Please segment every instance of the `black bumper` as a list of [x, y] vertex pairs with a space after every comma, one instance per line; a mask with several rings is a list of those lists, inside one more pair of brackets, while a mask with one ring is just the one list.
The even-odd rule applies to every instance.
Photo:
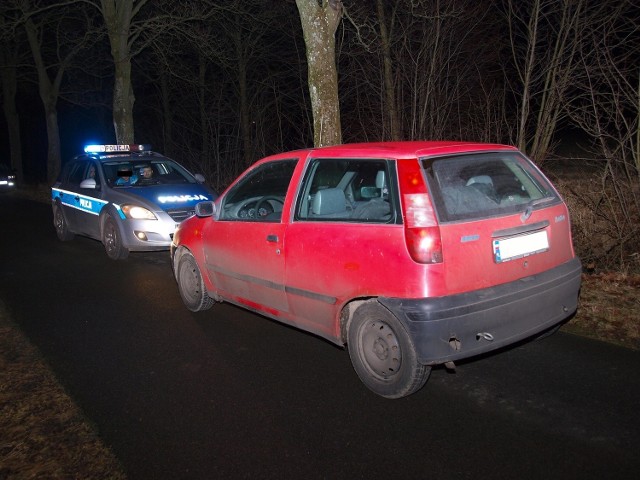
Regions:
[[560, 323], [576, 311], [581, 281], [581, 263], [577, 257], [570, 261], [549, 271], [495, 287], [445, 297], [417, 299], [378, 298], [379, 302], [391, 311], [404, 323], [414, 342], [420, 363], [434, 365], [478, 355], [509, 345], [546, 330]]

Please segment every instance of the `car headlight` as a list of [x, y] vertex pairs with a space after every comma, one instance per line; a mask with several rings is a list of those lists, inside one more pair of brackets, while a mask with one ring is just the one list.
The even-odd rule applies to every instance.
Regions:
[[131, 219], [135, 219], [158, 220], [154, 213], [147, 209], [143, 207], [132, 205], [123, 205], [121, 208], [126, 217]]

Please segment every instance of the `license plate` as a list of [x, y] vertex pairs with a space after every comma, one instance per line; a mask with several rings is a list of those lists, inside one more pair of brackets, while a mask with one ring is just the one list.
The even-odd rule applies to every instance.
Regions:
[[548, 236], [546, 230], [533, 233], [506, 238], [493, 240], [493, 251], [495, 262], [500, 263], [547, 251], [549, 248]]

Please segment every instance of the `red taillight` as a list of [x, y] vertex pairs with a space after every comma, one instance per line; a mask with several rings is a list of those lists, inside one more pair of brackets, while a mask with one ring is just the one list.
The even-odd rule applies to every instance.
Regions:
[[406, 228], [405, 231], [406, 244], [411, 257], [415, 262], [427, 264], [440, 263], [443, 261], [442, 254], [442, 246], [439, 227], [435, 227], [415, 228]]
[[405, 193], [403, 196], [403, 203], [405, 215], [405, 237], [408, 250], [413, 260], [419, 263], [430, 264], [443, 262], [441, 235], [429, 196], [425, 193]]

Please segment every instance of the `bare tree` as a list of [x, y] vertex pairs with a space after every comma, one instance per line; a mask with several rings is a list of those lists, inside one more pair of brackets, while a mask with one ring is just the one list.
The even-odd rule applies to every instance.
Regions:
[[114, 66], [113, 112], [114, 126], [117, 142], [123, 144], [129, 144], [134, 143], [134, 133], [133, 110], [135, 99], [131, 77], [132, 73], [131, 69], [132, 45], [141, 33], [141, 25], [134, 26], [134, 18], [149, 1], [147, 0], [100, 0], [100, 10], [104, 18], [110, 42]]
[[[387, 25], [385, 10], [385, 2], [382, 0], [376, 0], [376, 13], [379, 27], [380, 37], [380, 42], [382, 53], [384, 69], [383, 75], [384, 81], [385, 104], [388, 115], [389, 129], [392, 140], [401, 140], [403, 135], [399, 117], [396, 92], [394, 83], [393, 62], [391, 50], [391, 46], [390, 29]], [[390, 18], [395, 19], [393, 13]], [[397, 4], [392, 7], [397, 8]]]
[[[610, 14], [610, 2], [595, 3], [585, 0], [564, 1], [548, 0], [507, 0], [505, 7], [506, 20], [509, 28], [512, 60], [517, 82], [510, 83], [518, 104], [518, 119], [517, 140], [519, 148], [528, 152], [532, 158], [542, 161], [553, 148], [554, 135], [565, 123], [567, 111], [564, 107], [564, 100], [573, 88], [577, 77], [584, 75], [584, 67], [579, 60], [579, 54], [589, 47], [585, 36], [594, 29]], [[505, 73], [507, 79], [512, 78], [511, 71]]]
[[[347, 13], [350, 21], [344, 23], [345, 41], [340, 58], [341, 97], [346, 135], [367, 139], [427, 138], [431, 139], [454, 138], [495, 139], [499, 132], [495, 102], [501, 91], [496, 83], [497, 59], [495, 26], [487, 20], [487, 12], [480, 5], [462, 0], [439, 1], [415, 0], [400, 0], [396, 2], [376, 2], [377, 8], [372, 11], [363, 5], [350, 5]], [[477, 119], [483, 119], [482, 131]]]
[[594, 245], [594, 236], [599, 240], [600, 250], [591, 254], [595, 261], [602, 266], [610, 266], [614, 263], [621, 268], [633, 263], [640, 264], [638, 256], [640, 227], [640, 71], [637, 60], [640, 56], [640, 14], [629, 1], [621, 0], [609, 3], [607, 9], [584, 35], [585, 42], [577, 53], [580, 72], [573, 78], [571, 95], [564, 98], [566, 109], [573, 123], [586, 133], [593, 141], [589, 148], [591, 156], [596, 159], [597, 182], [592, 182], [596, 187], [588, 195], [575, 198], [576, 202], [586, 204], [592, 215], [590, 223], [589, 244]]
[[28, 0], [21, 0], [17, 3], [22, 16], [21, 20], [31, 51], [38, 79], [38, 90], [44, 109], [48, 141], [47, 164], [47, 181], [52, 184], [59, 173], [61, 165], [61, 153], [57, 106], [60, 95], [62, 81], [66, 72], [81, 51], [90, 47], [97, 37], [92, 34], [91, 18], [81, 4], [65, 3], [52, 5], [50, 2], [32, 3]]
[[338, 89], [338, 80], [336, 64], [335, 35], [341, 19], [342, 6], [340, 0], [296, 0], [302, 25], [306, 47], [306, 54], [308, 66], [308, 80], [314, 127], [314, 145], [318, 146], [338, 144], [342, 143], [342, 138]]
[[[18, 33], [15, 18], [15, 13], [4, 9], [0, 13], [0, 76], [2, 88], [2, 96], [3, 110], [8, 130], [9, 143], [11, 162], [11, 168], [16, 171], [19, 183], [23, 180], [21, 134], [18, 110], [16, 104], [18, 77], [18, 65], [21, 59], [20, 50], [20, 42], [17, 38]], [[4, 8], [9, 7], [5, 3]]]

